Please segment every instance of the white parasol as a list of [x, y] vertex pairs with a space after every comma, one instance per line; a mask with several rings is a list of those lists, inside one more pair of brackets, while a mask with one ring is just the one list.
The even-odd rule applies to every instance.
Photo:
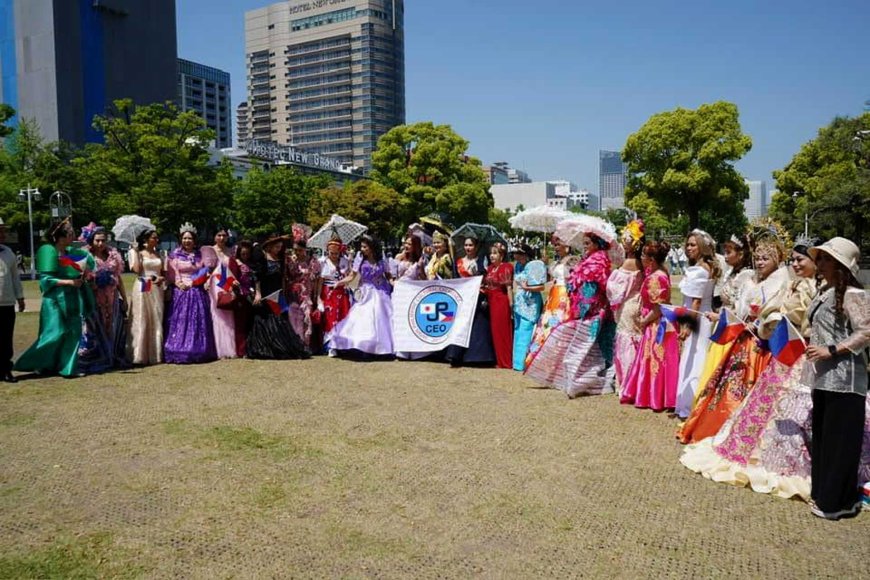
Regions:
[[314, 234], [309, 238], [307, 244], [309, 248], [313, 248], [320, 249], [325, 251], [329, 241], [335, 238], [339, 238], [343, 244], [349, 243], [357, 238], [367, 231], [367, 226], [348, 220], [337, 214], [333, 214], [329, 221]]
[[514, 216], [508, 219], [512, 228], [527, 231], [549, 233], [554, 231], [558, 223], [572, 216], [573, 214], [557, 208], [546, 205], [542, 205], [520, 211]]
[[138, 236], [147, 231], [157, 230], [149, 218], [142, 217], [137, 215], [124, 215], [117, 219], [112, 229], [116, 241], [123, 242], [135, 247]]
[[615, 226], [603, 219], [598, 217], [584, 214], [581, 214], [574, 217], [564, 220], [558, 224], [555, 230], [555, 234], [563, 243], [574, 248], [578, 248], [582, 247], [583, 239], [584, 234], [591, 233], [605, 241], [612, 247], [619, 244]]

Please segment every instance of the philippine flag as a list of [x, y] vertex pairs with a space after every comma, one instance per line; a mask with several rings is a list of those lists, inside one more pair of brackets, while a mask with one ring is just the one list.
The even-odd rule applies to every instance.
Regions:
[[235, 280], [233, 276], [229, 274], [226, 265], [221, 264], [220, 273], [215, 275], [218, 277], [217, 286], [224, 290], [229, 290], [232, 286]]
[[439, 316], [439, 321], [442, 322], [452, 322], [454, 319], [455, 314], [452, 312], [442, 312]]
[[718, 323], [711, 335], [710, 340], [718, 344], [723, 345], [727, 344], [735, 340], [743, 331], [745, 323], [737, 317], [726, 308], [722, 308], [720, 312]]
[[668, 330], [668, 323], [675, 325], [677, 324], [680, 317], [688, 315], [689, 310], [681, 306], [674, 306], [662, 304], [660, 306], [661, 316], [656, 336], [656, 343], [660, 345], [663, 341]]
[[139, 277], [140, 287], [140, 291], [144, 293], [151, 292], [152, 288], [152, 279], [149, 277]]
[[281, 290], [278, 290], [263, 298], [263, 302], [275, 315], [279, 315], [288, 311], [289, 308]]
[[772, 355], [776, 360], [786, 366], [793, 366], [796, 361], [805, 353], [807, 346], [803, 338], [786, 317], [783, 317], [777, 325], [768, 341], [768, 345]]
[[87, 266], [87, 256], [78, 255], [64, 254], [59, 257], [59, 265], [72, 268], [79, 272], [84, 272]]
[[209, 269], [206, 267], [202, 267], [192, 276], [191, 281], [192, 286], [200, 286], [204, 285], [209, 278]]

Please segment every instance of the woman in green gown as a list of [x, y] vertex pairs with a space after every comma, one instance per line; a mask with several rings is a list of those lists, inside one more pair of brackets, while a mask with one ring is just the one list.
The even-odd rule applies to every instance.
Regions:
[[85, 279], [87, 272], [94, 270], [94, 258], [84, 250], [68, 247], [74, 238], [73, 227], [65, 220], [53, 227], [48, 234], [48, 243], [39, 248], [36, 258], [37, 269], [40, 275], [40, 288], [42, 295], [38, 340], [15, 362], [15, 370], [37, 372], [41, 374], [59, 374], [65, 377], [83, 376], [84, 371], [80, 362], [80, 346], [88, 350], [82, 339], [85, 319], [91, 317], [95, 310], [95, 299], [92, 289]]

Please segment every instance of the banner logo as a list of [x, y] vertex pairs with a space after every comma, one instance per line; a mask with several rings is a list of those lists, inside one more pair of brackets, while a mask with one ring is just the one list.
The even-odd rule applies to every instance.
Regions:
[[442, 285], [436, 285], [427, 287], [419, 292], [411, 302], [408, 314], [408, 321], [412, 331], [418, 339], [429, 344], [438, 344], [443, 342], [447, 339], [454, 324], [462, 301], [461, 295], [455, 289]]

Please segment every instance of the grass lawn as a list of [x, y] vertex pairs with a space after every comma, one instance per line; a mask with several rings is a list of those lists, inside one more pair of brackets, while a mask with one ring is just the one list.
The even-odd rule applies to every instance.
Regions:
[[[184, 577], [201, 578], [278, 577], [692, 577], [864, 577], [870, 557], [870, 515], [834, 524], [811, 517], [806, 505], [708, 481], [681, 466], [672, 418], [620, 405], [612, 394], [570, 401], [557, 391], [537, 388], [516, 372], [490, 369], [451, 369], [439, 364], [403, 362], [356, 363], [320, 357], [309, 361], [224, 361], [198, 366], [158, 366], [79, 379], [33, 378], [0, 389], [0, 578]], [[37, 314], [19, 315], [15, 346], [19, 352], [36, 336]]]

